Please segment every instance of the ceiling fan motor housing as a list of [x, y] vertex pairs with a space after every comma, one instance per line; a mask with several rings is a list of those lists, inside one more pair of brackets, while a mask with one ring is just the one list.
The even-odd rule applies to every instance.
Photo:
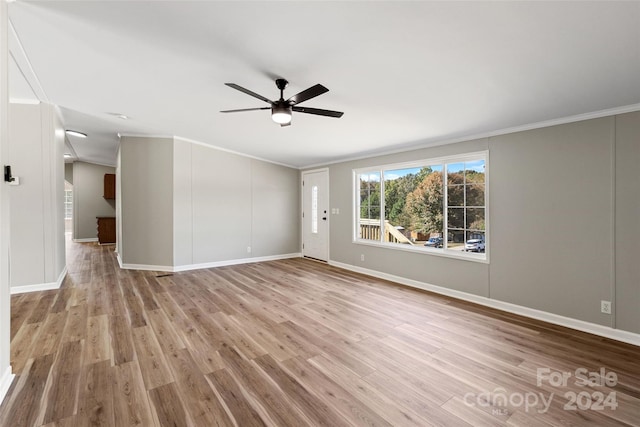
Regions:
[[275, 83], [276, 83], [277, 88], [282, 91], [283, 90], [285, 89], [288, 84], [288, 82], [286, 79], [278, 78], [280, 79], [276, 79]]

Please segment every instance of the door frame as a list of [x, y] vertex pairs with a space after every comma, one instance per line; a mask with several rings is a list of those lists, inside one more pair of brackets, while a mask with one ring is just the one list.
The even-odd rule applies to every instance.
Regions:
[[[304, 210], [304, 187], [303, 183], [306, 174], [321, 172], [326, 172], [326, 189], [327, 211], [327, 231], [326, 235], [327, 255], [327, 260], [323, 262], [329, 263], [330, 259], [330, 227], [331, 223], [330, 196], [329, 188], [330, 186], [330, 180], [329, 167], [306, 170], [301, 171], [300, 180], [300, 215], [301, 223], [300, 221], [301, 255], [304, 259], [304, 220], [303, 216]], [[316, 258], [308, 258], [312, 260]]]

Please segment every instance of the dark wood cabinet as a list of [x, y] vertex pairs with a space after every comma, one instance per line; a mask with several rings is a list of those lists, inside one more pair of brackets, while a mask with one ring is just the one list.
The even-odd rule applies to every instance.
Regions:
[[116, 199], [116, 174], [104, 174], [104, 193], [103, 197], [106, 199]]
[[98, 240], [100, 244], [115, 243], [116, 241], [116, 224], [115, 217], [97, 217]]

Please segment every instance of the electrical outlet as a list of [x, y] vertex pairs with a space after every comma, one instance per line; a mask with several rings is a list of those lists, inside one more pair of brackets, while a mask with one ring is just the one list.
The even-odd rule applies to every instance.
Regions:
[[612, 305], [610, 301], [601, 300], [601, 312], [605, 314], [611, 314], [612, 312]]
[[363, 255], [362, 253], [360, 258], [362, 262], [363, 260], [364, 262], [365, 258], [364, 253]]
[[247, 249], [247, 253], [251, 253], [251, 246], [248, 246]]

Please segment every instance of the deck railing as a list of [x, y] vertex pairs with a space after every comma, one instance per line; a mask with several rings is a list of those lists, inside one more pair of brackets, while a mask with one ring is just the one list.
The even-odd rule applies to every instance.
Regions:
[[[359, 235], [361, 239], [381, 241], [381, 221], [377, 219], [359, 219]], [[414, 245], [411, 241], [386, 219], [384, 222], [384, 240], [382, 241], [388, 242]]]

